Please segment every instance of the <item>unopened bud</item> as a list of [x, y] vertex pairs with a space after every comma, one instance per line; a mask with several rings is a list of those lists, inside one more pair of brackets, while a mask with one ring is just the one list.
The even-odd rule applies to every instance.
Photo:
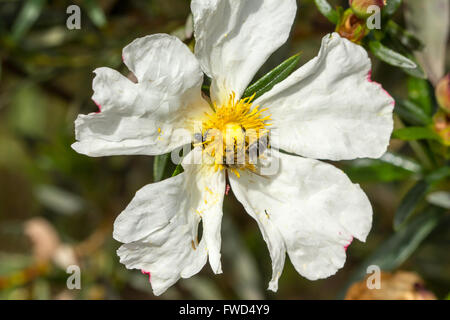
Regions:
[[380, 9], [384, 7], [385, 3], [385, 0], [349, 0], [349, 4], [352, 10], [357, 17], [361, 19], [366, 19], [373, 13], [369, 10], [370, 6], [378, 6]]
[[336, 32], [338, 32], [342, 37], [346, 38], [355, 43], [360, 43], [364, 37], [369, 31], [366, 25], [365, 20], [360, 19], [355, 15], [351, 9], [347, 9], [343, 14], [340, 19], [336, 27]]
[[440, 107], [448, 114], [450, 114], [450, 73], [449, 73], [439, 81], [436, 87], [435, 94]]
[[435, 132], [439, 135], [443, 144], [447, 146], [450, 146], [450, 114], [446, 113], [442, 110], [438, 110], [438, 111], [433, 118], [433, 128]]

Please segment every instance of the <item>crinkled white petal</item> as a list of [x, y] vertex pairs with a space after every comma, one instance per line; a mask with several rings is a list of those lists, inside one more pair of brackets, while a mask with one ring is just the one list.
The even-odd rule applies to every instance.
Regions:
[[269, 161], [279, 161], [279, 171], [271, 176], [257, 175], [249, 171], [242, 172], [240, 179], [230, 173], [231, 187], [238, 200], [243, 204], [246, 210], [257, 222], [269, 247], [273, 263], [273, 276], [269, 289], [276, 288], [276, 282], [282, 270], [282, 262], [286, 250], [296, 270], [303, 276], [311, 280], [325, 278], [336, 273], [344, 264], [346, 257], [345, 250], [354, 237], [364, 242], [371, 227], [372, 211], [370, 203], [365, 194], [357, 184], [353, 184], [342, 171], [329, 164], [315, 160], [283, 154], [272, 150], [273, 154]]
[[91, 156], [134, 154], [156, 155], [169, 152], [191, 141], [192, 129], [197, 118], [210, 108], [200, 95], [203, 76], [200, 66], [195, 57], [181, 41], [173, 36], [159, 34], [137, 39], [125, 48], [123, 52], [124, 61], [137, 77], [139, 83], [134, 83], [116, 71], [108, 68], [95, 69], [96, 76], [93, 81], [94, 99], [102, 112], [78, 116], [75, 126], [77, 142], [72, 146], [77, 152]]
[[196, 41], [195, 53], [200, 61], [203, 70], [212, 80], [211, 93], [212, 99], [220, 104], [226, 100], [233, 90], [239, 98], [256, 73], [271, 54], [287, 40], [296, 12], [296, 0], [249, 0], [245, 1], [237, 0], [192, 0], [191, 5], [194, 21], [194, 30]]
[[272, 89], [255, 101], [255, 105], [261, 105], [270, 110], [274, 131], [277, 135], [272, 144], [286, 151], [310, 158], [336, 160], [351, 159], [363, 157], [378, 158], [386, 151], [393, 128], [393, 111], [394, 99], [378, 84], [370, 81], [371, 62], [364, 48], [340, 37], [336, 32], [324, 37], [318, 56], [310, 61]]
[[[161, 294], [177, 281], [180, 277], [187, 278], [199, 272], [206, 262], [208, 257], [212, 268], [215, 273], [221, 273], [220, 253], [221, 239], [220, 235], [223, 201], [225, 185], [225, 175], [223, 171], [216, 172], [207, 166], [184, 164], [185, 172], [161, 182], [148, 185], [139, 190], [134, 198], [128, 206], [117, 218], [114, 224], [114, 239], [124, 243], [117, 251], [121, 261], [128, 269], [140, 269], [150, 273], [152, 287], [155, 295]], [[198, 236], [198, 229], [201, 221], [203, 231], [200, 242]], [[192, 151], [187, 158], [192, 156]]]

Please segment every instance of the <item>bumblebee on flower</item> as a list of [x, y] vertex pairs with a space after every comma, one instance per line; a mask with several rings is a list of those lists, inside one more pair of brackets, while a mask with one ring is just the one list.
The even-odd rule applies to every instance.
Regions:
[[[195, 55], [178, 39], [169, 35], [157, 34], [137, 39], [123, 49], [123, 61], [139, 80], [135, 84], [113, 69], [101, 68], [95, 71], [93, 100], [101, 106], [101, 112], [79, 116], [76, 121], [76, 143], [72, 146], [77, 152], [91, 156], [132, 155], [136, 154], [153, 155], [165, 154], [190, 143], [195, 147], [182, 160], [184, 172], [171, 178], [143, 187], [114, 223], [114, 238], [123, 243], [117, 253], [127, 268], [143, 270], [149, 273], [154, 294], [159, 295], [181, 278], [191, 277], [200, 271], [208, 260], [214, 273], [221, 273], [221, 229], [222, 209], [227, 179], [233, 192], [250, 216], [256, 221], [267, 244], [272, 261], [272, 276], [268, 288], [276, 292], [287, 253], [299, 274], [311, 280], [325, 278], [337, 272], [345, 263], [347, 247], [354, 237], [364, 242], [371, 228], [372, 212], [370, 203], [359, 185], [353, 184], [343, 172], [331, 165], [314, 159], [337, 161], [364, 157], [378, 158], [386, 151], [393, 125], [392, 116], [393, 99], [377, 84], [370, 81], [371, 63], [364, 49], [334, 33], [325, 36], [317, 56], [260, 97], [243, 97], [243, 93], [258, 70], [271, 54], [287, 40], [296, 12], [296, 0], [193, 0], [191, 4], [196, 42]], [[204, 74], [211, 78], [210, 102], [201, 95]], [[270, 175], [263, 172], [274, 163], [278, 163], [278, 170]], [[200, 221], [204, 227], [201, 240], [196, 239]], [[204, 160], [199, 163], [193, 159], [198, 155]], [[177, 134], [181, 130], [190, 134]]]

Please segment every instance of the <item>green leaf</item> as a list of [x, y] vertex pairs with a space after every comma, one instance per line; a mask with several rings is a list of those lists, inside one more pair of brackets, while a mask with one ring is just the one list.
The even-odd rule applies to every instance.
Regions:
[[406, 73], [408, 75], [412, 77], [417, 78], [421, 80], [423, 80], [427, 79], [427, 75], [423, 68], [422, 67], [417, 61], [412, 54], [405, 54], [405, 56], [416, 64], [416, 67], [414, 68], [402, 68], [402, 71]]
[[276, 67], [268, 73], [251, 85], [246, 89], [243, 95], [243, 98], [249, 97], [255, 94], [254, 100], [266, 92], [270, 90], [278, 83], [285, 79], [295, 70], [300, 59], [300, 53], [299, 53], [289, 58]]
[[176, 176], [184, 171], [184, 170], [181, 164], [178, 164], [175, 169], [172, 175], [172, 177]]
[[412, 175], [412, 172], [408, 171], [378, 160], [356, 160], [356, 163], [351, 166], [347, 168], [344, 168], [344, 172], [348, 175], [351, 180], [355, 182], [371, 182], [375, 181], [390, 182], [395, 181], [404, 180], [408, 178]]
[[402, 2], [402, 0], [389, 0], [386, 2], [386, 6], [383, 9], [383, 14], [390, 16], [391, 16], [397, 11], [400, 6]]
[[163, 179], [166, 167], [167, 167], [168, 160], [170, 159], [170, 153], [166, 153], [168, 154], [159, 155], [154, 157], [153, 168], [153, 175], [154, 181], [159, 181]]
[[413, 173], [421, 173], [423, 169], [421, 165], [414, 159], [400, 154], [396, 154], [391, 152], [387, 152], [379, 159], [384, 162], [405, 170], [409, 171]]
[[408, 95], [410, 100], [415, 103], [422, 108], [426, 115], [431, 116], [433, 113], [433, 102], [432, 98], [434, 94], [431, 89], [428, 81], [422, 79], [418, 79], [413, 77], [409, 77], [407, 83], [408, 91]]
[[450, 176], [450, 167], [443, 167], [426, 176], [426, 177], [418, 182], [410, 189], [402, 200], [394, 216], [394, 228], [397, 229], [413, 214], [416, 208], [435, 184], [449, 176]]
[[448, 166], [444, 166], [440, 168], [427, 175], [426, 179], [429, 183], [433, 183], [431, 184], [437, 183], [444, 179], [448, 177], [450, 177], [450, 167]]
[[450, 210], [450, 192], [444, 191], [437, 191], [431, 193], [427, 195], [426, 200], [431, 204]]
[[46, 3], [46, 0], [27, 0], [24, 4], [19, 14], [16, 19], [12, 28], [12, 38], [16, 41], [20, 40], [31, 27], [35, 22], [38, 18], [43, 8]]
[[423, 241], [433, 230], [439, 223], [444, 211], [440, 208], [431, 206], [427, 206], [417, 217], [412, 220], [409, 224], [405, 225], [388, 239], [379, 245], [375, 251], [355, 270], [339, 295], [342, 299], [348, 288], [353, 282], [360, 281], [366, 274], [368, 266], [373, 265], [379, 266], [381, 270], [388, 271], [392, 271], [398, 267], [410, 257]]
[[83, 4], [87, 11], [88, 16], [95, 25], [100, 28], [106, 25], [107, 21], [104, 13], [103, 10], [99, 4], [98, 1], [94, 0], [83, 0]]
[[24, 81], [22, 84], [18, 85], [15, 91], [11, 92], [9, 105], [11, 107], [6, 109], [8, 118], [8, 124], [15, 130], [21, 134], [31, 138], [42, 138], [49, 134], [48, 125], [49, 118], [46, 115], [49, 109], [47, 97], [40, 87], [35, 83]]
[[430, 116], [428, 116], [422, 108], [411, 100], [396, 99], [396, 105], [394, 110], [400, 117], [403, 120], [409, 124], [416, 125], [426, 125], [430, 124], [432, 120]]
[[426, 79], [427, 77], [426, 73], [422, 67], [417, 61], [413, 54], [411, 49], [405, 46], [398, 37], [392, 36], [387, 32], [387, 36], [383, 38], [383, 45], [393, 51], [407, 59], [415, 64], [415, 67], [411, 68], [412, 67], [401, 67], [402, 71], [411, 76], [422, 79]]
[[40, 185], [36, 187], [35, 186], [34, 195], [39, 201], [43, 205], [47, 208], [57, 213], [65, 215], [72, 215], [81, 212], [85, 205], [84, 200], [77, 195], [62, 189], [56, 186], [50, 185]]
[[400, 225], [410, 217], [415, 210], [417, 205], [423, 200], [426, 194], [430, 190], [431, 186], [426, 180], [422, 180], [418, 182], [410, 189], [402, 200], [394, 216], [394, 229], [397, 230]]
[[371, 40], [368, 45], [370, 50], [376, 57], [385, 62], [393, 66], [404, 68], [408, 68], [412, 69], [417, 67], [417, 64], [403, 55], [385, 46], [379, 41], [375, 40]]
[[438, 140], [439, 136], [431, 129], [427, 127], [404, 127], [406, 128], [401, 128], [394, 131], [392, 135], [393, 140], [394, 139], [399, 139], [407, 141], [425, 139], [434, 140]]
[[389, 20], [386, 25], [386, 31], [390, 36], [394, 38], [407, 48], [414, 51], [416, 50], [420, 50], [423, 48], [423, 44], [419, 39], [409, 32], [404, 29], [393, 21], [394, 20]]
[[350, 161], [350, 165], [342, 168], [352, 181], [360, 182], [377, 181], [389, 182], [393, 181], [404, 180], [422, 171], [421, 165], [411, 159], [388, 152], [379, 159], [361, 159]]
[[339, 19], [339, 15], [337, 11], [333, 9], [331, 5], [325, 0], [314, 0], [315, 3], [319, 11], [331, 22], [336, 25], [337, 24]]

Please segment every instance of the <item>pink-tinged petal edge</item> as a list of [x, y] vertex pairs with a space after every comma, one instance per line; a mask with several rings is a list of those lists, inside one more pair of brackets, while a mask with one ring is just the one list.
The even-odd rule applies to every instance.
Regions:
[[354, 237], [352, 235], [352, 238], [347, 245], [344, 246], [345, 251], [347, 251], [348, 247], [350, 246], [353, 241]]
[[149, 279], [149, 282], [151, 282], [151, 273], [148, 271], [146, 271], [142, 269], [142, 271], [141, 269], [142, 274], [148, 275]]
[[372, 70], [370, 70], [367, 75], [367, 80], [371, 83], [373, 83], [379, 86], [385, 94], [389, 96], [393, 100], [392, 102], [392, 106], [395, 107], [395, 101], [391, 95], [383, 88], [381, 84], [377, 82], [372, 80], [371, 78], [372, 74]]
[[95, 113], [101, 113], [101, 105], [94, 100], [92, 100], [94, 103], [98, 108], [99, 110]]

